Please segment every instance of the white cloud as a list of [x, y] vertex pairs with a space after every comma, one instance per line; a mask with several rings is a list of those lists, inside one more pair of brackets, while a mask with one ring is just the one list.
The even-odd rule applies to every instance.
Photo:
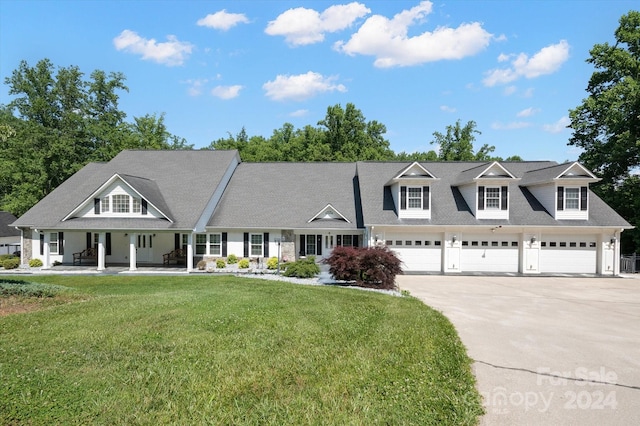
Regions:
[[560, 42], [543, 48], [531, 57], [524, 53], [516, 55], [506, 55], [502, 54], [498, 57], [498, 61], [502, 62], [508, 59], [512, 60], [509, 68], [495, 69], [488, 71], [483, 81], [484, 85], [491, 87], [497, 84], [505, 84], [516, 80], [522, 77], [529, 79], [556, 72], [569, 57], [569, 52], [570, 46], [566, 40], [561, 40]]
[[492, 123], [491, 128], [495, 130], [515, 130], [524, 128], [531, 127], [532, 124], [528, 122], [524, 122], [520, 121], [519, 122], [515, 122], [505, 123], [498, 122]]
[[309, 71], [305, 74], [295, 75], [278, 75], [274, 81], [270, 81], [264, 84], [263, 88], [266, 92], [266, 96], [274, 100], [288, 100], [301, 101], [325, 92], [334, 92], [332, 91], [347, 92], [345, 85], [333, 83], [338, 78], [334, 76], [329, 77], [325, 77], [321, 74]]
[[202, 94], [202, 90], [204, 86], [209, 81], [206, 79], [190, 79], [183, 82], [189, 85], [189, 87], [187, 91], [190, 96], [198, 96]]
[[240, 91], [244, 86], [238, 85], [234, 85], [232, 86], [216, 86], [211, 92], [212, 95], [221, 99], [225, 100], [232, 99], [238, 96]]
[[559, 133], [565, 131], [570, 123], [570, 119], [566, 116], [563, 116], [557, 121], [555, 123], [543, 125], [543, 130], [550, 133]]
[[204, 18], [198, 20], [196, 25], [212, 28], [223, 31], [226, 31], [235, 26], [241, 23], [249, 23], [248, 18], [244, 14], [228, 13], [224, 9], [213, 14], [209, 14]]
[[118, 51], [123, 50], [130, 53], [141, 55], [143, 60], [152, 60], [156, 62], [170, 66], [182, 65], [192, 52], [194, 46], [187, 42], [182, 42], [172, 35], [167, 36], [167, 42], [162, 42], [158, 43], [155, 39], [146, 39], [139, 36], [136, 32], [129, 30], [123, 30], [120, 35], [113, 39], [114, 46]]
[[358, 19], [367, 15], [371, 12], [364, 4], [353, 2], [348, 4], [331, 6], [321, 13], [315, 10], [302, 7], [290, 9], [281, 14], [274, 20], [269, 22], [265, 30], [266, 34], [274, 36], [284, 36], [287, 43], [293, 46], [305, 45], [322, 42], [326, 33], [339, 31], [349, 27]]
[[299, 109], [289, 114], [289, 116], [294, 117], [302, 117], [308, 115], [309, 111], [306, 109]]
[[509, 96], [513, 94], [517, 91], [517, 87], [512, 85], [511, 86], [507, 86], [504, 90], [504, 94], [507, 96]]
[[457, 111], [458, 110], [454, 107], [452, 107], [445, 105], [441, 105], [440, 108], [441, 111], [452, 113]]
[[430, 62], [449, 59], [459, 59], [476, 54], [487, 46], [493, 36], [483, 29], [480, 23], [465, 23], [456, 28], [438, 27], [432, 32], [426, 32], [413, 37], [408, 37], [408, 28], [412, 25], [423, 20], [426, 16], [432, 12], [432, 3], [428, 1], [422, 1], [419, 5], [396, 14], [392, 19], [379, 15], [370, 16], [356, 33], [352, 35], [348, 42], [339, 41], [334, 45], [335, 49], [349, 55], [370, 55], [375, 57], [374, 66], [382, 68], [400, 66], [410, 66]]
[[521, 111], [516, 114], [517, 117], [529, 117], [534, 115], [541, 111], [539, 110], [541, 109], [530, 107]]

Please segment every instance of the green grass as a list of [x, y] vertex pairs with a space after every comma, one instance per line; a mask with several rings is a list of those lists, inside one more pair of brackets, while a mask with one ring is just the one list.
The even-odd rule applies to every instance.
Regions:
[[37, 276], [37, 282], [72, 287], [82, 300], [50, 307], [41, 311], [0, 317], [0, 424], [102, 424], [106, 425], [191, 424], [356, 424], [475, 424], [482, 411], [469, 360], [452, 326], [442, 315], [410, 297], [396, 297], [344, 288], [298, 285], [225, 276], [158, 277], [86, 276]]

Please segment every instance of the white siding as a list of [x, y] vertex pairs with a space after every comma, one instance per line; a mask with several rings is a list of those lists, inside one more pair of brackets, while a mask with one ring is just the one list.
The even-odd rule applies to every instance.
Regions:
[[475, 184], [470, 184], [472, 185], [467, 185], [459, 187], [458, 188], [466, 202], [470, 208], [473, 215], [475, 216], [477, 212], [477, 188]]
[[555, 217], [556, 209], [556, 202], [557, 198], [556, 188], [554, 184], [548, 184], [546, 185], [540, 185], [536, 186], [528, 187], [529, 190], [534, 196], [551, 215]]

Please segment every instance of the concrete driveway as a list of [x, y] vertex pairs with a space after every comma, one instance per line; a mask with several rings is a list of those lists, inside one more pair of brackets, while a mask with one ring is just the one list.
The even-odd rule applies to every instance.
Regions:
[[455, 326], [472, 359], [478, 389], [483, 396], [486, 414], [480, 422], [484, 425], [630, 425], [640, 423], [640, 276], [632, 278], [515, 277], [463, 276], [407, 276], [396, 277], [399, 287], [446, 315]]

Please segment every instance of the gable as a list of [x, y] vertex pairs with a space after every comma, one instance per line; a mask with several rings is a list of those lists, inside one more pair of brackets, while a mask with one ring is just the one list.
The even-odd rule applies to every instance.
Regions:
[[409, 178], [412, 179], [418, 178], [435, 179], [435, 176], [424, 167], [420, 164], [418, 162], [414, 162], [406, 168], [399, 172], [395, 177], [395, 179], [405, 179]]
[[350, 223], [350, 221], [336, 209], [330, 204], [326, 204], [328, 205], [320, 211], [313, 217], [307, 222], [309, 223], [320, 220], [337, 221], [345, 222]]
[[583, 166], [576, 162], [574, 162], [561, 172], [555, 179], [587, 179], [591, 181], [594, 180], [600, 180]]
[[[120, 175], [116, 173], [91, 194], [76, 208], [63, 218], [62, 222], [72, 218], [107, 217], [141, 217], [162, 219], [174, 222], [168, 214], [168, 208], [156, 183], [148, 179], [127, 175]], [[127, 206], [122, 205], [123, 201], [130, 204]]]

